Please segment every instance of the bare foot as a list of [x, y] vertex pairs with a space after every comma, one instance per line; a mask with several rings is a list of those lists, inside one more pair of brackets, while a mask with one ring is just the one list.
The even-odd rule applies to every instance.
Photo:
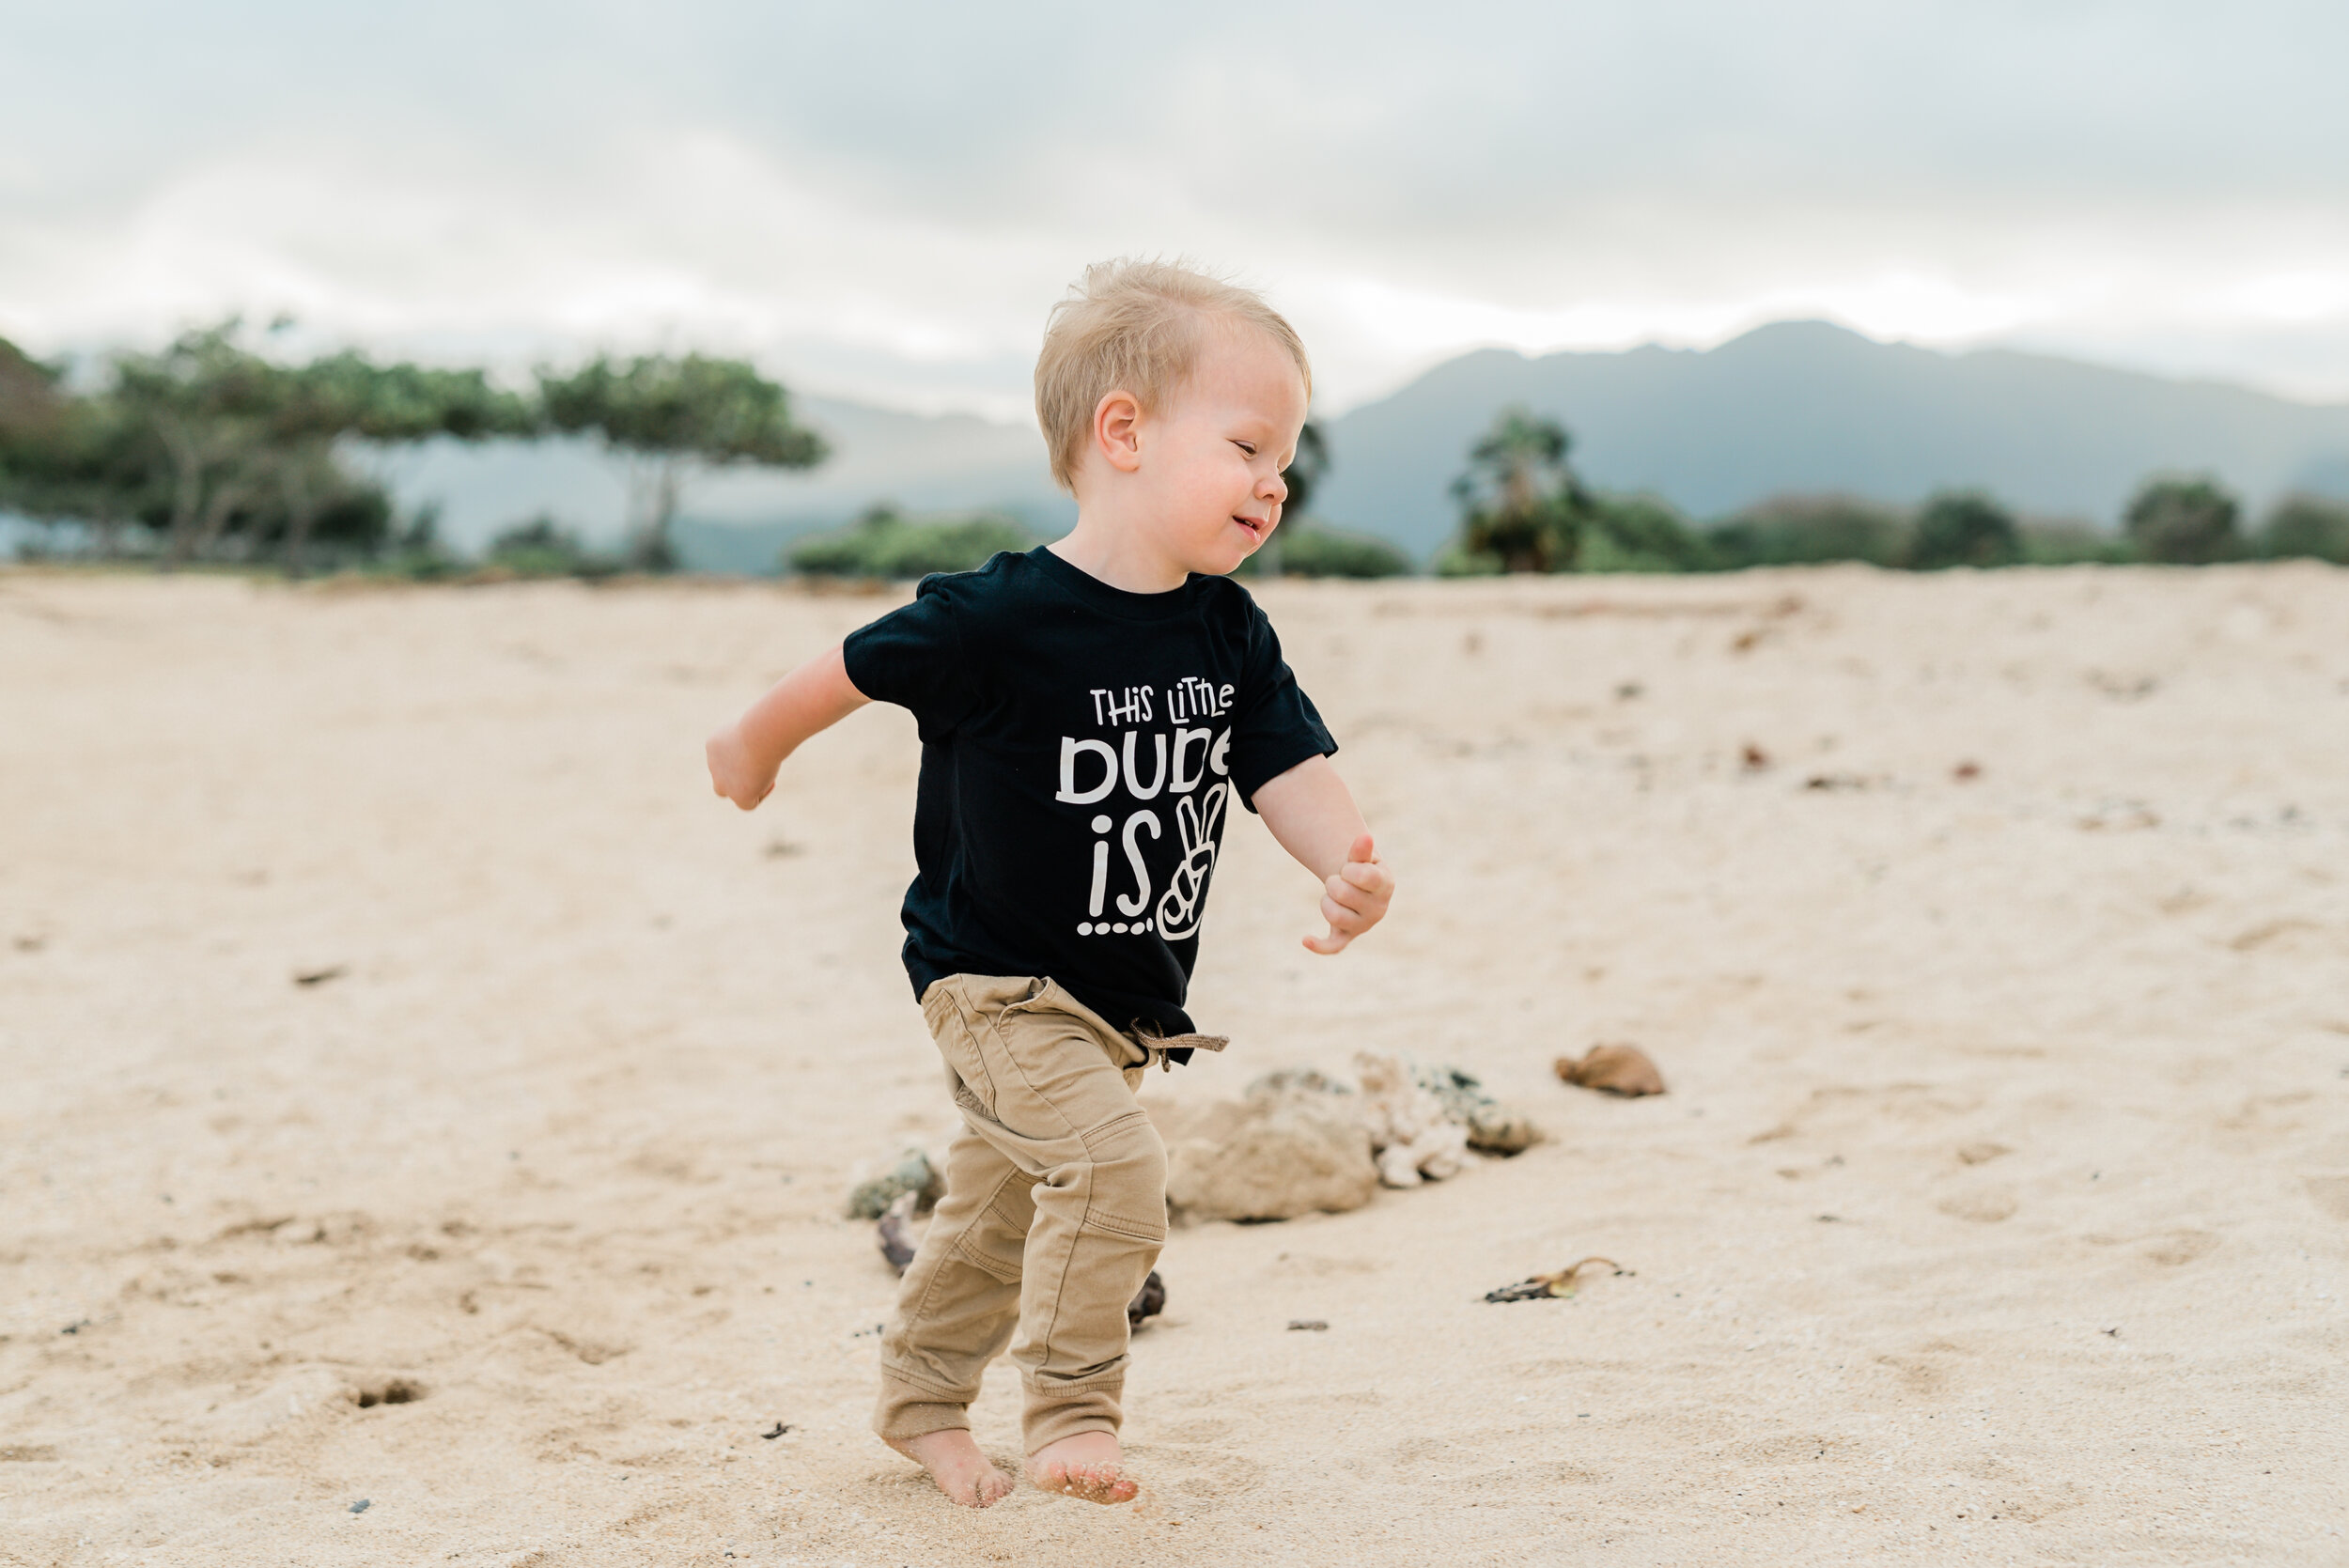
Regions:
[[986, 1459], [967, 1429], [947, 1429], [907, 1439], [884, 1439], [891, 1448], [922, 1465], [951, 1501], [965, 1507], [986, 1508], [1013, 1491], [1014, 1480]]
[[1122, 1473], [1122, 1452], [1115, 1435], [1103, 1431], [1086, 1431], [1048, 1444], [1030, 1456], [1027, 1465], [1028, 1478], [1037, 1488], [1100, 1503], [1125, 1503], [1138, 1495], [1138, 1483]]

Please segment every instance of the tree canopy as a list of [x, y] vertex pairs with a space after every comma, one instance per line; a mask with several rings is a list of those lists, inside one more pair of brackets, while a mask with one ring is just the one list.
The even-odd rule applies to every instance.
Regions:
[[2123, 527], [2140, 558], [2155, 563], [2198, 565], [2236, 558], [2244, 553], [2244, 541], [2239, 532], [2239, 506], [2235, 499], [2209, 476], [2162, 477], [2152, 479], [2139, 489], [2123, 514]]
[[2009, 511], [1983, 491], [1943, 491], [1930, 498], [1918, 514], [1909, 541], [1907, 565], [1916, 569], [1930, 570], [1960, 567], [1991, 567], [2015, 564], [2023, 554], [2016, 520]]
[[694, 468], [747, 463], [784, 468], [813, 467], [829, 454], [819, 435], [792, 422], [787, 393], [746, 363], [691, 354], [646, 356], [622, 361], [601, 355], [568, 374], [540, 371], [539, 392], [547, 421], [558, 432], [594, 435], [629, 459], [630, 564], [657, 569], [672, 564], [670, 531], [684, 484]]
[[2313, 559], [2349, 566], [2349, 503], [2306, 494], [2291, 494], [2280, 499], [2270, 510], [2261, 528], [2258, 544], [2260, 555], [2268, 559]]
[[1575, 560], [1581, 522], [1591, 508], [1591, 499], [1566, 461], [1572, 438], [1560, 423], [1514, 405], [1503, 410], [1469, 453], [1469, 469], [1454, 481], [1452, 491], [1463, 513], [1462, 539], [1470, 554], [1489, 558], [1508, 572], [1545, 572], [1567, 567]]

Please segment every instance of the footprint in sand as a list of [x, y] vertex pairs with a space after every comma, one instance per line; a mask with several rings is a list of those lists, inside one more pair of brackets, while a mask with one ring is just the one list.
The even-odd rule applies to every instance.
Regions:
[[2019, 1199], [2011, 1188], [1985, 1188], [1946, 1198], [1937, 1205], [1941, 1213], [1976, 1223], [1997, 1223], [2010, 1219], [2019, 1209]]
[[2310, 1198], [2323, 1212], [2335, 1219], [2349, 1220], [2349, 1174], [2309, 1175], [2305, 1179]]
[[2208, 1233], [2187, 1229], [2170, 1231], [2155, 1239], [2140, 1254], [2150, 1262], [2165, 1266], [2182, 1266], [2199, 1260], [2217, 1246], [2219, 1238]]

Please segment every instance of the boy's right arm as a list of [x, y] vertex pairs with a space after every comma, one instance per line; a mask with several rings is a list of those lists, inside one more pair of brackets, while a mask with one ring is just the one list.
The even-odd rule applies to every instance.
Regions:
[[843, 647], [836, 645], [789, 673], [736, 721], [710, 736], [705, 748], [715, 793], [748, 812], [771, 791], [781, 764], [803, 742], [870, 701], [852, 684], [846, 671]]

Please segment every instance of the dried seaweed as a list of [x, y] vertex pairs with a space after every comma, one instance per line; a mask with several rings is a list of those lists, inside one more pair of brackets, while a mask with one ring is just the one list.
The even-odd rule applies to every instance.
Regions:
[[1610, 1259], [1591, 1255], [1557, 1273], [1534, 1276], [1487, 1293], [1483, 1299], [1489, 1304], [1541, 1299], [1570, 1297], [1576, 1294], [1579, 1275], [1587, 1268], [1603, 1265], [1618, 1277], [1627, 1272]]

